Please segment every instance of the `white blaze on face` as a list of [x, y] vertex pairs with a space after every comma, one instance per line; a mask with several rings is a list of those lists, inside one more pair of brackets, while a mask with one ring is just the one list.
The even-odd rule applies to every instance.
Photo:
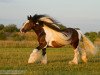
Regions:
[[25, 21], [25, 22], [20, 30], [21, 33], [22, 31], [22, 29], [26, 27], [24, 26], [28, 25], [26, 24], [29, 23], [29, 20]]
[[24, 24], [22, 28], [24, 28], [27, 24], [28, 22], [29, 24], [29, 20], [27, 20]]

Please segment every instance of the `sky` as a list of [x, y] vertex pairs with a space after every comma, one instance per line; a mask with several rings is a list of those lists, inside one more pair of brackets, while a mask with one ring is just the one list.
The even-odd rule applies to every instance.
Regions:
[[4, 24], [6, 25], [11, 24], [15, 24], [20, 28], [25, 20], [27, 20], [27, 16], [29, 15], [40, 14], [46, 14], [52, 17], [67, 27], [76, 28], [80, 28], [82, 32], [98, 31], [96, 32], [100, 31], [100, 0], [0, 0], [0, 24]]

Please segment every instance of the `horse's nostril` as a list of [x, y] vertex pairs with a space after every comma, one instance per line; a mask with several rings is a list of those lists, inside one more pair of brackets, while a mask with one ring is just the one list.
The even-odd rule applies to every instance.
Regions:
[[21, 34], [23, 31], [23, 29], [20, 29]]
[[20, 33], [23, 33], [22, 29], [21, 31], [20, 29]]

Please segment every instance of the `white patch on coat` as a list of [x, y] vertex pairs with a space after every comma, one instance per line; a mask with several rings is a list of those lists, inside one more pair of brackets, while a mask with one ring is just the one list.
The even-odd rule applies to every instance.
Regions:
[[71, 37], [66, 37], [65, 35], [60, 32], [58, 32], [54, 30], [49, 28], [48, 26], [44, 25], [44, 27], [43, 28], [46, 34], [46, 41], [48, 45], [53, 47], [52, 42], [53, 41], [55, 41], [60, 44], [65, 45], [70, 43], [70, 41], [66, 41]]

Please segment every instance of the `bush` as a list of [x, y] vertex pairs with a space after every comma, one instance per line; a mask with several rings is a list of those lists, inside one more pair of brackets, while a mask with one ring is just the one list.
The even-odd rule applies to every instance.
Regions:
[[4, 27], [4, 25], [2, 24], [0, 24], [0, 32]]
[[23, 35], [21, 35], [17, 33], [12, 33], [12, 35], [11, 36], [12, 40], [16, 41], [20, 41], [25, 40], [25, 36]]
[[84, 34], [94, 43], [94, 41], [95, 41], [97, 37], [97, 33], [95, 32], [89, 32], [91, 33], [88, 32]]
[[0, 40], [6, 40], [6, 34], [2, 31], [0, 31]]

